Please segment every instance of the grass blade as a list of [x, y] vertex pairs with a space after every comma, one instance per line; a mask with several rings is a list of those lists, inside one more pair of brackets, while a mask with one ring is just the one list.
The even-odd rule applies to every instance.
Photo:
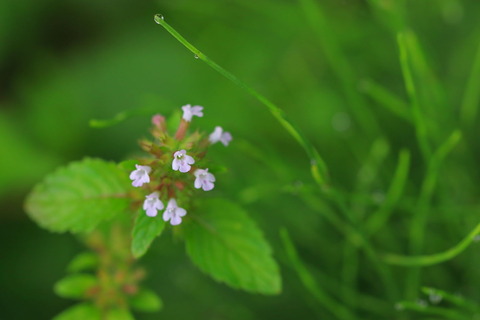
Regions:
[[410, 100], [413, 120], [414, 122], [417, 140], [425, 162], [428, 162], [431, 155], [431, 148], [428, 139], [427, 124], [422, 110], [420, 106], [420, 101], [415, 83], [413, 77], [411, 59], [410, 54], [408, 49], [407, 36], [404, 31], [397, 34], [397, 40], [400, 53], [400, 62], [405, 84], [406, 90]]
[[293, 267], [299, 276], [301, 281], [305, 287], [325, 309], [329, 310], [337, 319], [355, 319], [355, 317], [349, 310], [326, 294], [317, 284], [311, 273], [307, 269], [299, 257], [294, 245], [290, 238], [287, 230], [284, 228], [280, 230], [280, 235], [282, 239], [285, 250], [290, 261]]
[[189, 42], [164, 20], [162, 15], [157, 14], [154, 18], [155, 22], [160, 25], [166, 30], [183, 45], [195, 55], [195, 57], [203, 61], [212, 68], [219, 73], [243, 89], [248, 93], [254, 97], [266, 107], [268, 108], [271, 113], [301, 146], [302, 146], [310, 160], [311, 173], [316, 182], [323, 187], [327, 187], [328, 171], [325, 163], [314, 146], [303, 136], [297, 127], [287, 117], [283, 110], [252, 88], [209, 58]]
[[410, 152], [407, 150], [402, 150], [399, 155], [399, 158], [396, 170], [385, 200], [380, 208], [372, 214], [371, 218], [367, 221], [366, 226], [367, 234], [372, 235], [373, 234], [385, 225], [392, 211], [402, 194], [406, 184], [410, 166]]
[[480, 44], [479, 44], [468, 82], [466, 86], [461, 108], [461, 121], [469, 127], [473, 125], [476, 117], [480, 101]]
[[443, 252], [435, 254], [429, 255], [408, 256], [393, 254], [385, 254], [382, 259], [388, 264], [404, 266], [427, 266], [436, 264], [444, 262], [454, 258], [456, 256], [464, 251], [471, 243], [475, 241], [476, 236], [480, 234], [480, 222], [466, 237], [455, 246]]
[[364, 79], [360, 85], [360, 90], [366, 94], [381, 106], [388, 110], [392, 113], [412, 124], [412, 116], [407, 104], [398, 97], [388, 90], [380, 85], [368, 79]]

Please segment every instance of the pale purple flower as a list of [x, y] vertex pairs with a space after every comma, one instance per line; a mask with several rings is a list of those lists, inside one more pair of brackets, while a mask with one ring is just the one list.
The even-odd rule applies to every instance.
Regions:
[[195, 163], [194, 158], [188, 155], [187, 155], [185, 150], [179, 150], [181, 151], [176, 151], [174, 154], [174, 159], [172, 163], [172, 169], [176, 171], [179, 171], [183, 173], [190, 171], [191, 167], [191, 165]]
[[146, 196], [143, 204], [143, 208], [146, 212], [147, 215], [151, 217], [155, 217], [157, 215], [157, 211], [163, 209], [164, 205], [159, 198], [159, 193], [157, 192], [150, 193], [152, 194]]
[[194, 174], [196, 178], [194, 183], [194, 187], [198, 189], [202, 188], [205, 191], [209, 191], [213, 189], [214, 187], [215, 178], [214, 175], [208, 172], [208, 169], [199, 169], [195, 170]]
[[213, 144], [220, 141], [223, 145], [228, 146], [228, 145], [232, 139], [232, 137], [230, 133], [228, 132], [224, 132], [222, 128], [223, 127], [217, 126], [212, 134], [210, 134], [209, 139], [210, 143]]
[[203, 107], [201, 106], [193, 106], [193, 108], [190, 104], [186, 104], [188, 105], [182, 106], [183, 114], [182, 118], [186, 121], [189, 122], [191, 122], [193, 116], [202, 117], [203, 117]]
[[137, 165], [136, 163], [136, 170], [132, 171], [130, 175], [130, 179], [133, 180], [132, 185], [135, 187], [139, 187], [143, 185], [145, 183], [149, 183], [150, 181], [149, 173], [151, 172], [151, 167], [147, 166]]
[[170, 220], [171, 225], [178, 225], [182, 222], [182, 218], [181, 217], [185, 216], [187, 212], [185, 209], [178, 207], [176, 200], [173, 198], [169, 200], [167, 207], [163, 214], [163, 220], [166, 221]]

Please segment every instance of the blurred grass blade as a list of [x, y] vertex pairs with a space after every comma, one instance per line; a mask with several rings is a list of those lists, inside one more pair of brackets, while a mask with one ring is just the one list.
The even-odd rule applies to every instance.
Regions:
[[393, 179], [390, 186], [385, 200], [377, 211], [372, 214], [371, 218], [367, 221], [366, 226], [367, 234], [372, 235], [373, 234], [383, 227], [388, 220], [393, 209], [400, 198], [405, 188], [409, 172], [410, 164], [410, 152], [404, 149], [400, 153], [398, 162]]
[[444, 262], [454, 258], [456, 256], [465, 250], [471, 243], [475, 241], [476, 236], [480, 234], [480, 222], [459, 244], [452, 248], [446, 251], [439, 253], [431, 255], [408, 256], [393, 254], [386, 254], [382, 257], [384, 261], [389, 264], [405, 266], [427, 266], [436, 264]]
[[402, 301], [404, 302], [400, 302], [396, 305], [397, 309], [415, 311], [420, 314], [427, 315], [439, 316], [442, 318], [435, 318], [438, 319], [461, 320], [468, 320], [472, 318], [466, 315], [465, 315], [453, 310], [448, 309], [448, 308], [426, 305], [416, 302], [406, 301]]
[[411, 113], [407, 104], [387, 89], [369, 79], [366, 79], [361, 82], [360, 86], [360, 90], [366, 94], [381, 106], [388, 110], [392, 113], [412, 124], [412, 117]]
[[[431, 158], [428, 164], [427, 172], [422, 184], [421, 189], [416, 208], [416, 214], [413, 216], [410, 228], [410, 253], [417, 256], [422, 250], [424, 245], [427, 221], [430, 210], [431, 202], [436, 187], [441, 165], [443, 164], [445, 158], [458, 143], [462, 136], [460, 131], [456, 129], [449, 137], [436, 151]], [[407, 291], [410, 298], [416, 297], [420, 283], [420, 274], [421, 272], [419, 268], [413, 268], [407, 276]]]
[[404, 29], [406, 12], [405, 0], [388, 1], [380, 0], [367, 0], [370, 6], [374, 11], [377, 18], [381, 22], [395, 33], [400, 30]]
[[420, 90], [419, 94], [421, 98], [421, 105], [425, 112], [429, 116], [437, 116], [442, 114], [438, 112], [441, 107], [445, 106], [445, 101], [444, 90], [440, 84], [430, 66], [423, 50], [415, 33], [409, 29], [402, 33], [404, 34], [408, 52], [411, 58], [411, 64], [415, 82], [417, 79], [417, 85]]
[[397, 38], [400, 54], [400, 63], [407, 93], [410, 100], [413, 120], [414, 122], [417, 140], [425, 162], [427, 162], [431, 155], [431, 150], [428, 138], [427, 125], [423, 111], [421, 110], [420, 101], [413, 77], [411, 59], [408, 48], [408, 45], [405, 32], [398, 32]]
[[319, 2], [314, 0], [300, 0], [304, 13], [314, 32], [316, 33], [330, 66], [339, 80], [347, 99], [350, 109], [356, 120], [365, 133], [369, 135], [376, 135], [380, 130], [372, 112], [367, 105], [362, 95], [358, 92], [357, 77], [354, 73], [353, 69], [348, 62], [349, 60], [345, 55], [336, 39], [335, 32], [330, 26], [323, 9]]
[[427, 172], [422, 185], [420, 194], [417, 205], [417, 212], [412, 221], [411, 228], [411, 248], [413, 254], [418, 253], [421, 249], [423, 242], [425, 227], [431, 199], [435, 190], [441, 165], [446, 157], [460, 141], [462, 135], [460, 131], [456, 130], [449, 137], [437, 150], [429, 162]]
[[225, 77], [243, 89], [268, 108], [272, 114], [280, 123], [303, 148], [310, 159], [311, 173], [316, 182], [322, 187], [326, 187], [327, 184], [328, 174], [327, 166], [315, 148], [303, 135], [297, 127], [287, 117], [284, 111], [254, 89], [220, 66], [201, 52], [194, 46], [190, 43], [163, 19], [163, 16], [157, 14], [154, 18], [155, 22], [165, 28], [170, 34], [195, 55], [195, 57], [203, 61], [212, 68]]
[[461, 119], [462, 123], [470, 127], [472, 126], [475, 120], [479, 106], [480, 100], [480, 44], [479, 44], [468, 82], [466, 86], [465, 92], [463, 98], [461, 109]]
[[289, 236], [288, 232], [284, 227], [280, 231], [280, 235], [282, 239], [285, 250], [290, 261], [293, 267], [299, 276], [301, 281], [305, 287], [312, 295], [323, 307], [331, 312], [337, 319], [355, 319], [355, 317], [349, 310], [326, 294], [317, 284], [313, 277], [299, 257], [295, 247]]
[[427, 287], [422, 287], [421, 290], [424, 294], [431, 296], [437, 296], [441, 298], [441, 299], [449, 302], [452, 304], [456, 305], [456, 306], [464, 308], [472, 312], [477, 312], [479, 308], [478, 307], [475, 303], [471, 302], [460, 296], [443, 291], [435, 288]]
[[138, 108], [121, 112], [115, 115], [113, 118], [101, 120], [97, 119], [91, 119], [89, 122], [90, 127], [97, 128], [104, 128], [113, 126], [118, 124], [133, 117], [138, 116], [150, 116], [156, 112], [158, 112], [158, 108], [150, 107], [145, 108]]

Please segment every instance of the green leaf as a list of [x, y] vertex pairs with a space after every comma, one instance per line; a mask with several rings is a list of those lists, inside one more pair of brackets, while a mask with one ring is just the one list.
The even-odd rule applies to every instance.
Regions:
[[26, 210], [30, 217], [41, 226], [51, 231], [60, 232], [70, 231], [75, 232], [89, 232], [102, 221], [110, 219], [127, 208], [130, 202], [126, 195], [131, 188], [127, 175], [113, 163], [97, 159], [88, 159], [78, 162], [74, 162], [67, 166], [59, 169], [35, 187], [26, 200]]
[[97, 283], [97, 279], [93, 275], [85, 274], [77, 274], [73, 275], [70, 275], [62, 279], [55, 284], [54, 289], [55, 293], [59, 296], [64, 298], [81, 299], [85, 297], [88, 290], [95, 286]]
[[53, 318], [53, 320], [87, 320], [85, 319], [92, 320], [100, 320], [101, 318], [100, 311], [94, 305], [87, 303], [78, 304], [73, 306], [64, 311], [60, 314]]
[[163, 306], [163, 302], [157, 294], [151, 290], [147, 289], [141, 289], [137, 294], [130, 299], [130, 305], [134, 310], [144, 312], [156, 312], [160, 310]]
[[135, 258], [138, 258], [144, 255], [155, 238], [159, 236], [162, 232], [165, 224], [160, 214], [155, 217], [147, 216], [144, 211], [140, 211], [136, 219], [132, 234], [132, 243], [131, 247], [132, 253]]
[[195, 264], [204, 272], [210, 275], [216, 280], [227, 284], [234, 288], [266, 294], [278, 294], [281, 290], [281, 280], [278, 267], [271, 254], [271, 248], [265, 240], [261, 232], [243, 210], [235, 204], [221, 199], [210, 199], [201, 204], [198, 215], [190, 215], [190, 222], [185, 224], [185, 236], [187, 253]]
[[94, 253], [90, 252], [83, 252], [74, 257], [74, 258], [69, 264], [67, 268], [67, 272], [74, 273], [82, 271], [91, 270], [92, 270], [96, 268], [98, 264], [98, 258]]
[[114, 309], [109, 311], [104, 320], [134, 320], [134, 318], [130, 312], [128, 310], [124, 309]]

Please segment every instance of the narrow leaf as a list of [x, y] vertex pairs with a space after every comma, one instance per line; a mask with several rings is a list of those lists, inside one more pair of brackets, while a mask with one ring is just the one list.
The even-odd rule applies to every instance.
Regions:
[[92, 270], [96, 268], [98, 264], [98, 258], [94, 253], [90, 252], [83, 252], [74, 257], [74, 258], [69, 264], [67, 268], [67, 271], [72, 273], [89, 270]]
[[155, 217], [150, 217], [146, 215], [144, 211], [140, 211], [136, 219], [132, 234], [132, 243], [131, 247], [132, 253], [134, 257], [138, 258], [144, 255], [155, 238], [159, 236], [162, 232], [165, 224], [160, 214]]
[[95, 286], [97, 283], [97, 279], [93, 275], [83, 274], [74, 274], [66, 277], [57, 282], [54, 287], [54, 290], [57, 295], [64, 298], [81, 299], [85, 297], [88, 290]]
[[87, 320], [85, 319], [92, 320], [100, 320], [101, 318], [100, 311], [96, 307], [91, 304], [87, 303], [82, 303], [69, 308], [60, 314], [53, 318], [53, 320]]
[[58, 232], [89, 232], [102, 221], [110, 219], [127, 208], [130, 202], [127, 198], [127, 194], [131, 188], [127, 175], [113, 163], [97, 159], [87, 159], [72, 163], [66, 167], [61, 168], [49, 176], [41, 183], [36, 186], [26, 200], [26, 210], [30, 217], [41, 226], [51, 231]]
[[101, 320], [134, 320], [134, 318], [133, 316], [128, 310], [124, 309], [112, 309], [114, 310], [110, 310], [104, 319]]
[[163, 306], [163, 302], [157, 294], [151, 290], [145, 289], [141, 289], [138, 293], [130, 299], [130, 305], [134, 310], [144, 312], [156, 312], [160, 310]]
[[277, 264], [272, 257], [271, 248], [265, 240], [261, 232], [254, 223], [240, 207], [228, 201], [219, 199], [205, 201], [200, 207], [198, 215], [191, 215], [190, 223], [186, 224], [184, 229], [187, 253], [195, 264], [204, 272], [208, 274], [218, 281], [223, 282], [234, 288], [266, 294], [278, 294], [281, 290], [281, 280]]

